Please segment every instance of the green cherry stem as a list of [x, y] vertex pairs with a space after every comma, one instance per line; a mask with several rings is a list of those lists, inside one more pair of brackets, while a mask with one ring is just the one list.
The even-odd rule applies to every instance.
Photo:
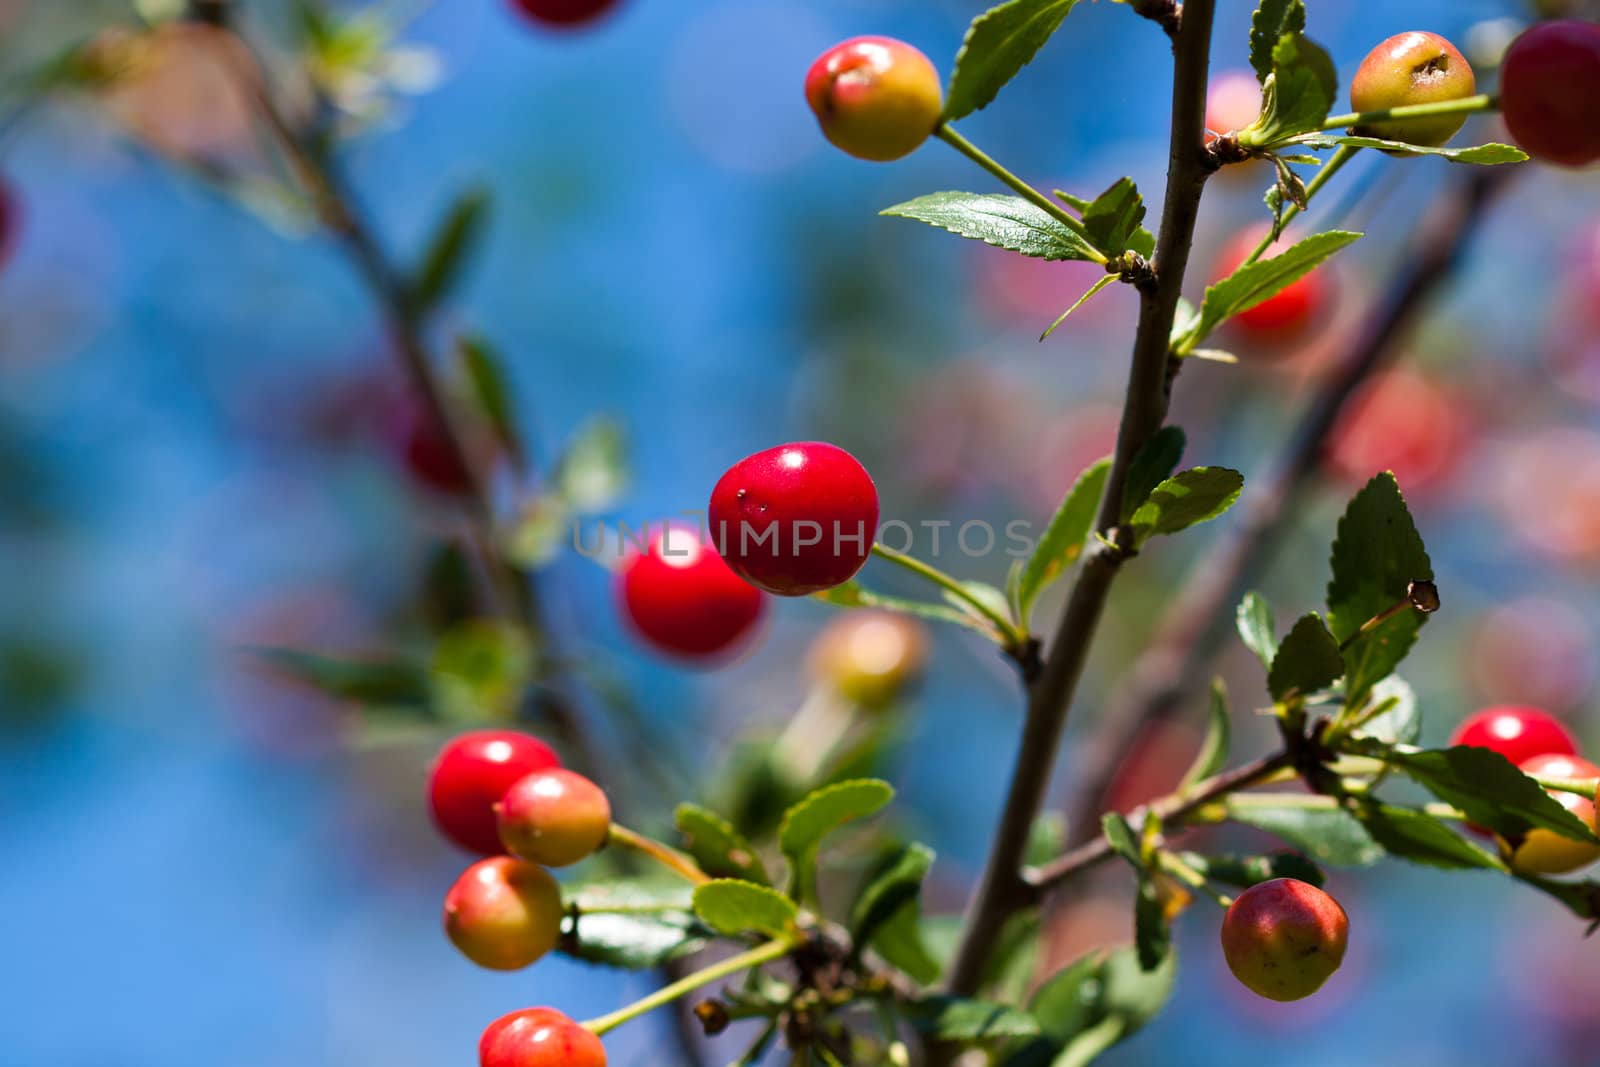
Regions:
[[888, 548], [876, 542], [871, 550], [874, 555], [903, 568], [937, 585], [965, 604], [970, 606], [984, 618], [994, 625], [1010, 647], [1017, 647], [1027, 640], [1027, 635], [1017, 624], [975, 595], [956, 579], [935, 567], [906, 554]]
[[1596, 779], [1575, 779], [1549, 778], [1541, 776], [1530, 776], [1545, 789], [1575, 794], [1592, 800], [1596, 799], [1597, 788], [1600, 784]]
[[712, 982], [767, 963], [780, 958], [794, 949], [796, 941], [785, 936], [696, 971], [642, 999], [617, 1011], [583, 1023], [584, 1027], [597, 1036], [602, 1036], [621, 1025], [668, 1004]]
[[1402, 106], [1385, 110], [1329, 116], [1316, 130], [1328, 131], [1351, 127], [1363, 127], [1388, 121], [1453, 114], [1468, 114], [1500, 110], [1500, 97], [1496, 94], [1479, 94], [1473, 96], [1433, 103]]
[[706, 884], [713, 880], [700, 869], [691, 856], [613, 822], [610, 828], [608, 841], [610, 845], [628, 848], [640, 853], [673, 871], [697, 886]]
[[[1326, 185], [1338, 171], [1352, 159], [1360, 148], [1342, 144], [1323, 165], [1306, 187], [1306, 200], [1308, 204], [1318, 191]], [[1280, 225], [1275, 232], [1270, 230], [1241, 266], [1257, 262], [1292, 220], [1302, 212], [1298, 205], [1291, 203], [1285, 206]]]
[[1103, 265], [1108, 262], [1107, 258], [1095, 249], [1081, 221], [1072, 215], [1062, 206], [1013, 173], [976, 146], [947, 123], [942, 123], [936, 130], [936, 135], [1034, 205], [1054, 218], [1085, 241], [1089, 248], [1093, 261]]
[[1224, 909], [1230, 908], [1234, 899], [1214, 889], [1204, 875], [1170, 851], [1162, 850], [1158, 857], [1161, 869], [1212, 900]]

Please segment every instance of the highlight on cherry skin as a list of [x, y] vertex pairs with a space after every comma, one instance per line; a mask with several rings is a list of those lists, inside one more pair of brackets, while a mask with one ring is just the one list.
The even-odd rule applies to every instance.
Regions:
[[733, 653], [749, 641], [758, 629], [765, 609], [764, 594], [736, 575], [712, 545], [691, 528], [668, 524], [650, 541], [647, 551], [631, 550], [623, 561], [616, 578], [617, 595], [624, 614], [638, 636], [650, 646], [670, 656], [702, 662]]
[[1484, 708], [1461, 723], [1451, 736], [1449, 744], [1482, 747], [1498, 753], [1514, 764], [1520, 765], [1537, 757], [1546, 755], [1575, 756], [1578, 750], [1576, 741], [1563, 723], [1553, 715], [1536, 707], [1517, 705], [1499, 705]]
[[500, 839], [513, 856], [549, 867], [572, 866], [598, 851], [606, 843], [611, 827], [611, 806], [605, 793], [592, 781], [567, 769], [555, 769], [530, 775], [513, 784], [496, 807]]
[[618, 0], [511, 0], [513, 7], [521, 14], [534, 23], [547, 27], [558, 28], [577, 28], [593, 22], [610, 12], [617, 4]]
[[774, 447], [744, 458], [730, 468], [714, 486], [708, 507], [712, 538], [730, 567], [745, 580], [768, 592], [785, 596], [802, 596], [832, 588], [852, 578], [866, 562], [874, 542], [879, 513], [878, 490], [864, 466], [846, 450], [823, 442], [799, 442]]
[[[1476, 92], [1476, 80], [1470, 65], [1452, 43], [1438, 34], [1411, 30], [1386, 39], [1367, 54], [1351, 83], [1351, 106], [1355, 112], [1381, 111], [1406, 106], [1440, 103], [1471, 96]], [[1462, 128], [1467, 116], [1461, 113], [1388, 120], [1352, 129], [1352, 133], [1427, 147], [1442, 146]]]
[[557, 947], [564, 913], [560, 886], [548, 872], [536, 865], [506, 855], [477, 861], [460, 876], [445, 896], [443, 912], [444, 929], [451, 942], [471, 961], [489, 970], [516, 971], [529, 966]]
[[1339, 967], [1347, 950], [1348, 916], [1335, 899], [1320, 889], [1297, 879], [1281, 878], [1257, 884], [1243, 891], [1227, 910], [1221, 928], [1221, 943], [1226, 961], [1233, 975], [1245, 986], [1263, 998], [1284, 1002], [1302, 999], [1318, 991]]
[[1519, 36], [1506, 52], [1500, 72], [1502, 117], [1514, 141], [1535, 159], [1568, 167], [1581, 167], [1600, 159], [1600, 24], [1575, 20], [1560, 20], [1536, 24]]
[[[1544, 829], [1533, 829], [1513, 849], [1510, 843], [1502, 841], [1502, 850], [1512, 867], [1524, 873], [1550, 875], [1571, 873], [1600, 860], [1600, 845], [1571, 839]], [[1534, 757], [1519, 764], [1525, 774], [1554, 779], [1600, 779], [1600, 767], [1575, 755], [1551, 753]], [[1596, 826], [1596, 808], [1593, 801], [1577, 794], [1549, 789], [1550, 795], [1587, 825]]]
[[550, 746], [532, 735], [512, 730], [478, 730], [457, 736], [442, 747], [429, 773], [428, 801], [435, 824], [448, 839], [469, 851], [491, 856], [505, 852], [499, 834], [495, 807], [514, 783], [532, 773], [561, 768], [561, 760]]
[[496, 1020], [484, 1031], [479, 1043], [479, 1067], [606, 1067], [607, 1060], [603, 1045], [598, 1037], [558, 1010], [540, 1007], [510, 1013]]
[[814, 61], [805, 78], [805, 96], [827, 140], [848, 154], [869, 161], [886, 162], [905, 157], [921, 145], [937, 127], [944, 103], [939, 73], [925, 54], [903, 41], [885, 37], [865, 36], [849, 39], [829, 49]]

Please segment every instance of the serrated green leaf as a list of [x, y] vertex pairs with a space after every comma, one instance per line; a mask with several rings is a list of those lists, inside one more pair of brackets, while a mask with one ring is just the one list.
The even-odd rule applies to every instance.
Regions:
[[654, 968], [672, 959], [696, 952], [705, 946], [710, 932], [694, 917], [691, 892], [681, 881], [627, 880], [613, 878], [601, 883], [563, 886], [564, 903], [578, 914], [569, 924], [560, 949], [565, 955], [588, 962], [636, 970]]
[[1318, 613], [1309, 613], [1299, 619], [1280, 645], [1269, 673], [1268, 688], [1275, 700], [1284, 701], [1293, 694], [1301, 697], [1328, 687], [1344, 673], [1344, 662], [1337, 642]]
[[733, 878], [770, 886], [772, 882], [758, 853], [746, 838], [730, 823], [717, 814], [697, 805], [684, 803], [675, 812], [675, 823], [683, 838], [684, 848], [696, 861], [703, 871], [714, 878]]
[[797, 907], [792, 900], [771, 888], [736, 879], [720, 879], [698, 886], [693, 892], [693, 906], [695, 914], [710, 927], [722, 934], [731, 935], [753, 932], [779, 937], [789, 932], [797, 916]]
[[1369, 835], [1388, 853], [1414, 863], [1448, 869], [1505, 869], [1499, 860], [1463, 837], [1435, 817], [1419, 810], [1369, 801], [1356, 806], [1356, 815]]
[[1083, 210], [1083, 226], [1090, 240], [1108, 259], [1119, 256], [1131, 249], [1147, 211], [1142, 198], [1132, 178], [1122, 177]]
[[1273, 71], [1273, 52], [1280, 39], [1286, 34], [1303, 32], [1306, 25], [1306, 12], [1303, 0], [1263, 0], [1252, 18], [1250, 37], [1250, 62], [1260, 82], [1264, 82]]
[[1186, 445], [1186, 435], [1179, 426], [1169, 425], [1159, 429], [1136, 455], [1130, 465], [1126, 479], [1119, 521], [1126, 523], [1149, 498], [1154, 489], [1172, 475], [1181, 459]]
[[955, 61], [942, 117], [948, 121], [959, 119], [990, 104], [1005, 85], [1029, 62], [1056, 31], [1078, 0], [1009, 0], [978, 16], [969, 27]]
[[1264, 668], [1270, 670], [1278, 648], [1273, 611], [1269, 602], [1257, 592], [1249, 592], [1241, 601], [1236, 612], [1237, 629], [1243, 643], [1258, 657]]
[[1103, 262], [1104, 258], [1076, 232], [1032, 203], [1016, 196], [951, 191], [930, 194], [886, 208], [879, 214], [921, 221], [958, 235], [1035, 258], [1051, 261], [1073, 260]]
[[1134, 513], [1130, 522], [1135, 531], [1136, 543], [1142, 543], [1151, 536], [1173, 534], [1218, 517], [1231, 507], [1242, 491], [1244, 480], [1241, 472], [1221, 467], [1198, 467], [1182, 471], [1158, 484], [1146, 500]]
[[557, 465], [553, 481], [558, 491], [573, 512], [592, 513], [606, 510], [626, 491], [629, 480], [626, 433], [621, 423], [614, 419], [601, 417], [588, 420], [572, 438]]
[[1026, 625], [1033, 605], [1040, 593], [1077, 561], [1092, 529], [1112, 460], [1108, 457], [1096, 462], [1080, 474], [1047, 526], [1037, 546], [1024, 567], [1018, 586], [1019, 620]]
[[1306, 238], [1278, 255], [1241, 266], [1226, 278], [1208, 287], [1196, 319], [1177, 344], [1179, 354], [1188, 354], [1222, 323], [1270, 298], [1308, 273], [1343, 248], [1360, 238], [1362, 234], [1342, 231], [1331, 231]]
[[1300, 32], [1288, 32], [1279, 37], [1272, 51], [1272, 72], [1263, 83], [1263, 107], [1260, 117], [1236, 135], [1243, 146], [1258, 148], [1271, 147], [1298, 136], [1319, 129], [1325, 122], [1338, 93], [1337, 71], [1331, 57], [1325, 50]]
[[1278, 878], [1292, 878], [1320, 887], [1325, 883], [1325, 875], [1317, 865], [1305, 856], [1294, 852], [1284, 852], [1255, 856], [1221, 855], [1203, 855], [1191, 852], [1180, 853], [1180, 858], [1186, 865], [1199, 872], [1208, 879], [1243, 888]]
[[1340, 867], [1367, 867], [1382, 859], [1383, 851], [1349, 812], [1339, 809], [1297, 807], [1288, 803], [1278, 806], [1263, 802], [1265, 798], [1234, 796], [1225, 803], [1230, 820], [1263, 830], [1293, 845], [1321, 864]]
[[889, 783], [874, 779], [859, 779], [829, 785], [810, 793], [787, 811], [779, 830], [779, 845], [791, 865], [790, 878], [791, 895], [808, 897], [815, 878], [816, 853], [823, 839], [844, 825], [873, 815], [889, 804], [895, 793]]
[[1231, 744], [1231, 717], [1223, 680], [1219, 677], [1212, 680], [1210, 692], [1208, 730], [1201, 747], [1180, 785], [1180, 789], [1185, 789], [1218, 773], [1226, 762]]
[[502, 360], [499, 355], [484, 338], [477, 336], [464, 336], [458, 339], [457, 346], [473, 396], [479, 408], [507, 451], [514, 455], [521, 453], [521, 438], [516, 426]]
[[1415, 693], [1410, 685], [1397, 675], [1390, 675], [1372, 687], [1367, 698], [1366, 706], [1350, 720], [1357, 724], [1351, 731], [1351, 736], [1375, 740], [1387, 744], [1413, 744], [1421, 734], [1422, 723], [1420, 710]]
[[1476, 165], [1496, 165], [1525, 162], [1530, 157], [1522, 150], [1510, 145], [1495, 143], [1454, 148], [1410, 145], [1406, 143], [1355, 135], [1310, 135], [1296, 139], [1296, 143], [1319, 149], [1345, 145], [1353, 147], [1372, 148], [1390, 152], [1440, 157], [1454, 163]]
[[935, 853], [924, 845], [914, 843], [907, 846], [875, 877], [866, 886], [852, 910], [851, 927], [853, 941], [858, 946], [870, 943], [881, 928], [903, 910], [910, 910], [914, 928], [922, 884], [934, 861]]
[[436, 231], [423, 258], [410, 292], [410, 297], [419, 313], [430, 309], [446, 298], [459, 279], [486, 223], [490, 199], [487, 189], [473, 189], [464, 193], [456, 200]]
[[934, 1039], [958, 1042], [988, 1041], [1000, 1038], [1029, 1037], [1039, 1032], [1039, 1026], [1032, 1016], [1018, 1009], [995, 1003], [947, 996], [936, 996], [910, 1003], [903, 1008], [906, 1019], [921, 1032]]

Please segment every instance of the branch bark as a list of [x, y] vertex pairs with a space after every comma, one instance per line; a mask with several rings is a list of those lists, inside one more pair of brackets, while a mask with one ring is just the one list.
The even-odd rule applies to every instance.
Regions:
[[1043, 803], [1070, 707], [1116, 574], [1132, 552], [1129, 533], [1118, 530], [1123, 490], [1132, 461], [1165, 421], [1174, 367], [1169, 354], [1169, 339], [1190, 252], [1203, 184], [1214, 166], [1203, 149], [1204, 112], [1214, 0], [1190, 0], [1184, 6], [1180, 29], [1174, 40], [1175, 65], [1167, 183], [1155, 257], [1156, 285], [1141, 293], [1140, 313], [1118, 441], [1097, 523], [1099, 537], [1086, 554], [1038, 677], [1029, 687], [1025, 724], [1005, 803], [985, 870], [967, 912], [963, 934], [947, 983], [959, 996], [976, 993], [990, 952], [1004, 923], [1033, 896], [1022, 878], [1022, 862], [1030, 830]]

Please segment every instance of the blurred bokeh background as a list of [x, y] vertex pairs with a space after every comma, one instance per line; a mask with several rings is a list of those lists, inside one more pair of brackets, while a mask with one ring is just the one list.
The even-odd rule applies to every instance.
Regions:
[[[358, 655], [430, 647], [419, 590], [439, 542], [459, 535], [454, 509], [394, 447], [395, 379], [382, 321], [350, 262], [260, 184], [232, 190], [151, 150], [150, 138], [196, 136], [249, 173], [253, 136], [231, 129], [227, 93], [189, 81], [133, 120], [91, 92], [66, 93], [23, 110], [30, 78], [69, 46], [133, 15], [121, 2], [0, 0], [0, 58], [8, 104], [0, 171], [11, 192], [11, 242], [0, 287], [0, 1060], [27, 1067], [468, 1063], [480, 1027], [501, 1011], [556, 1000], [578, 1017], [609, 1010], [648, 982], [555, 959], [511, 977], [475, 971], [438, 932], [439, 895], [463, 863], [428, 827], [421, 788], [428, 756], [451, 726], [368, 717], [263, 668], [254, 645]], [[409, 3], [392, 73], [404, 89], [341, 153], [355, 194], [396, 256], [414, 256], [464, 187], [490, 191], [492, 226], [444, 321], [481, 330], [506, 359], [515, 407], [538, 456], [557, 455], [598, 416], [624, 427], [631, 479], [603, 514], [638, 522], [698, 508], [730, 461], [783, 440], [827, 438], [859, 454], [882, 489], [886, 517], [1043, 521], [1080, 468], [1110, 447], [1133, 315], [1128, 293], [1107, 291], [1041, 345], [1038, 333], [1096, 278], [1093, 267], [1028, 262], [875, 213], [917, 193], [989, 183], [938, 143], [891, 167], [857, 163], [826, 147], [800, 97], [804, 68], [829, 43], [863, 31], [902, 36], [946, 67], [980, 2], [957, 0], [634, 0], [582, 33], [538, 32], [497, 0]], [[1285, 617], [1317, 604], [1334, 522], [1351, 488], [1383, 466], [1397, 470], [1433, 556], [1445, 602], [1407, 666], [1434, 741], [1488, 702], [1540, 703], [1600, 746], [1595, 704], [1600, 580], [1600, 182], [1529, 164], [1486, 219], [1460, 275], [1407, 340], [1401, 372], [1377, 381], [1260, 584]], [[1590, 1064], [1600, 1027], [1591, 998], [1600, 956], [1558, 906], [1489, 875], [1445, 875], [1392, 862], [1331, 880], [1353, 918], [1351, 961], [1322, 995], [1294, 1009], [1256, 1003], [1225, 977], [1208, 906], [1186, 915], [1180, 987], [1168, 1012], [1105, 1062], [1212, 1064], [1290, 1055], [1297, 1064]], [[1261, 474], [1397, 265], [1411, 228], [1460, 171], [1440, 160], [1397, 161], [1367, 153], [1313, 210], [1310, 224], [1371, 233], [1323, 273], [1329, 294], [1316, 322], [1290, 339], [1229, 338], [1241, 364], [1195, 363], [1181, 377], [1175, 418], [1190, 432], [1190, 459]], [[1084, 4], [995, 106], [963, 124], [973, 139], [1027, 177], [1091, 196], [1125, 172], [1156, 202], [1163, 179], [1170, 64], [1163, 35], [1109, 0]], [[540, 570], [549, 616], [567, 654], [585, 660], [702, 774], [741, 733], [781, 727], [806, 687], [801, 652], [835, 610], [810, 601], [778, 604], [758, 647], [717, 671], [686, 670], [641, 648], [620, 621], [606, 568], [567, 552]], [[982, 861], [1020, 719], [1014, 672], [977, 638], [943, 629], [893, 769], [905, 825], [939, 847], [935, 900], [953, 908]], [[1423, 27], [1487, 52], [1532, 11], [1518, 0], [1313, 1], [1310, 30], [1349, 73], [1381, 37]], [[1118, 590], [1074, 724], [1082, 732], [1222, 521], [1141, 557]], [[1219, 177], [1205, 203], [1194, 294], [1227, 240], [1264, 218], [1262, 170]], [[1086, 885], [1064, 942], [1125, 941], [1131, 922], [1118, 880]], [[1173, 734], [1157, 743], [1152, 792], [1181, 772], [1201, 728], [1200, 694]], [[1213, 70], [1244, 68], [1251, 3], [1223, 0]], [[657, 1017], [610, 1038], [614, 1063], [653, 1063]], [[286, 11], [244, 3], [261, 39], [287, 49]], [[944, 556], [958, 576], [999, 582], [1008, 560]], [[1241, 648], [1222, 660], [1246, 710], [1258, 683]], [[647, 776], [638, 763], [618, 760], [610, 785]], [[1475, 121], [1460, 140], [1504, 137], [1491, 121]], [[1269, 742], [1247, 716], [1238, 751]], [[1059, 785], [1084, 774], [1068, 745]]]

